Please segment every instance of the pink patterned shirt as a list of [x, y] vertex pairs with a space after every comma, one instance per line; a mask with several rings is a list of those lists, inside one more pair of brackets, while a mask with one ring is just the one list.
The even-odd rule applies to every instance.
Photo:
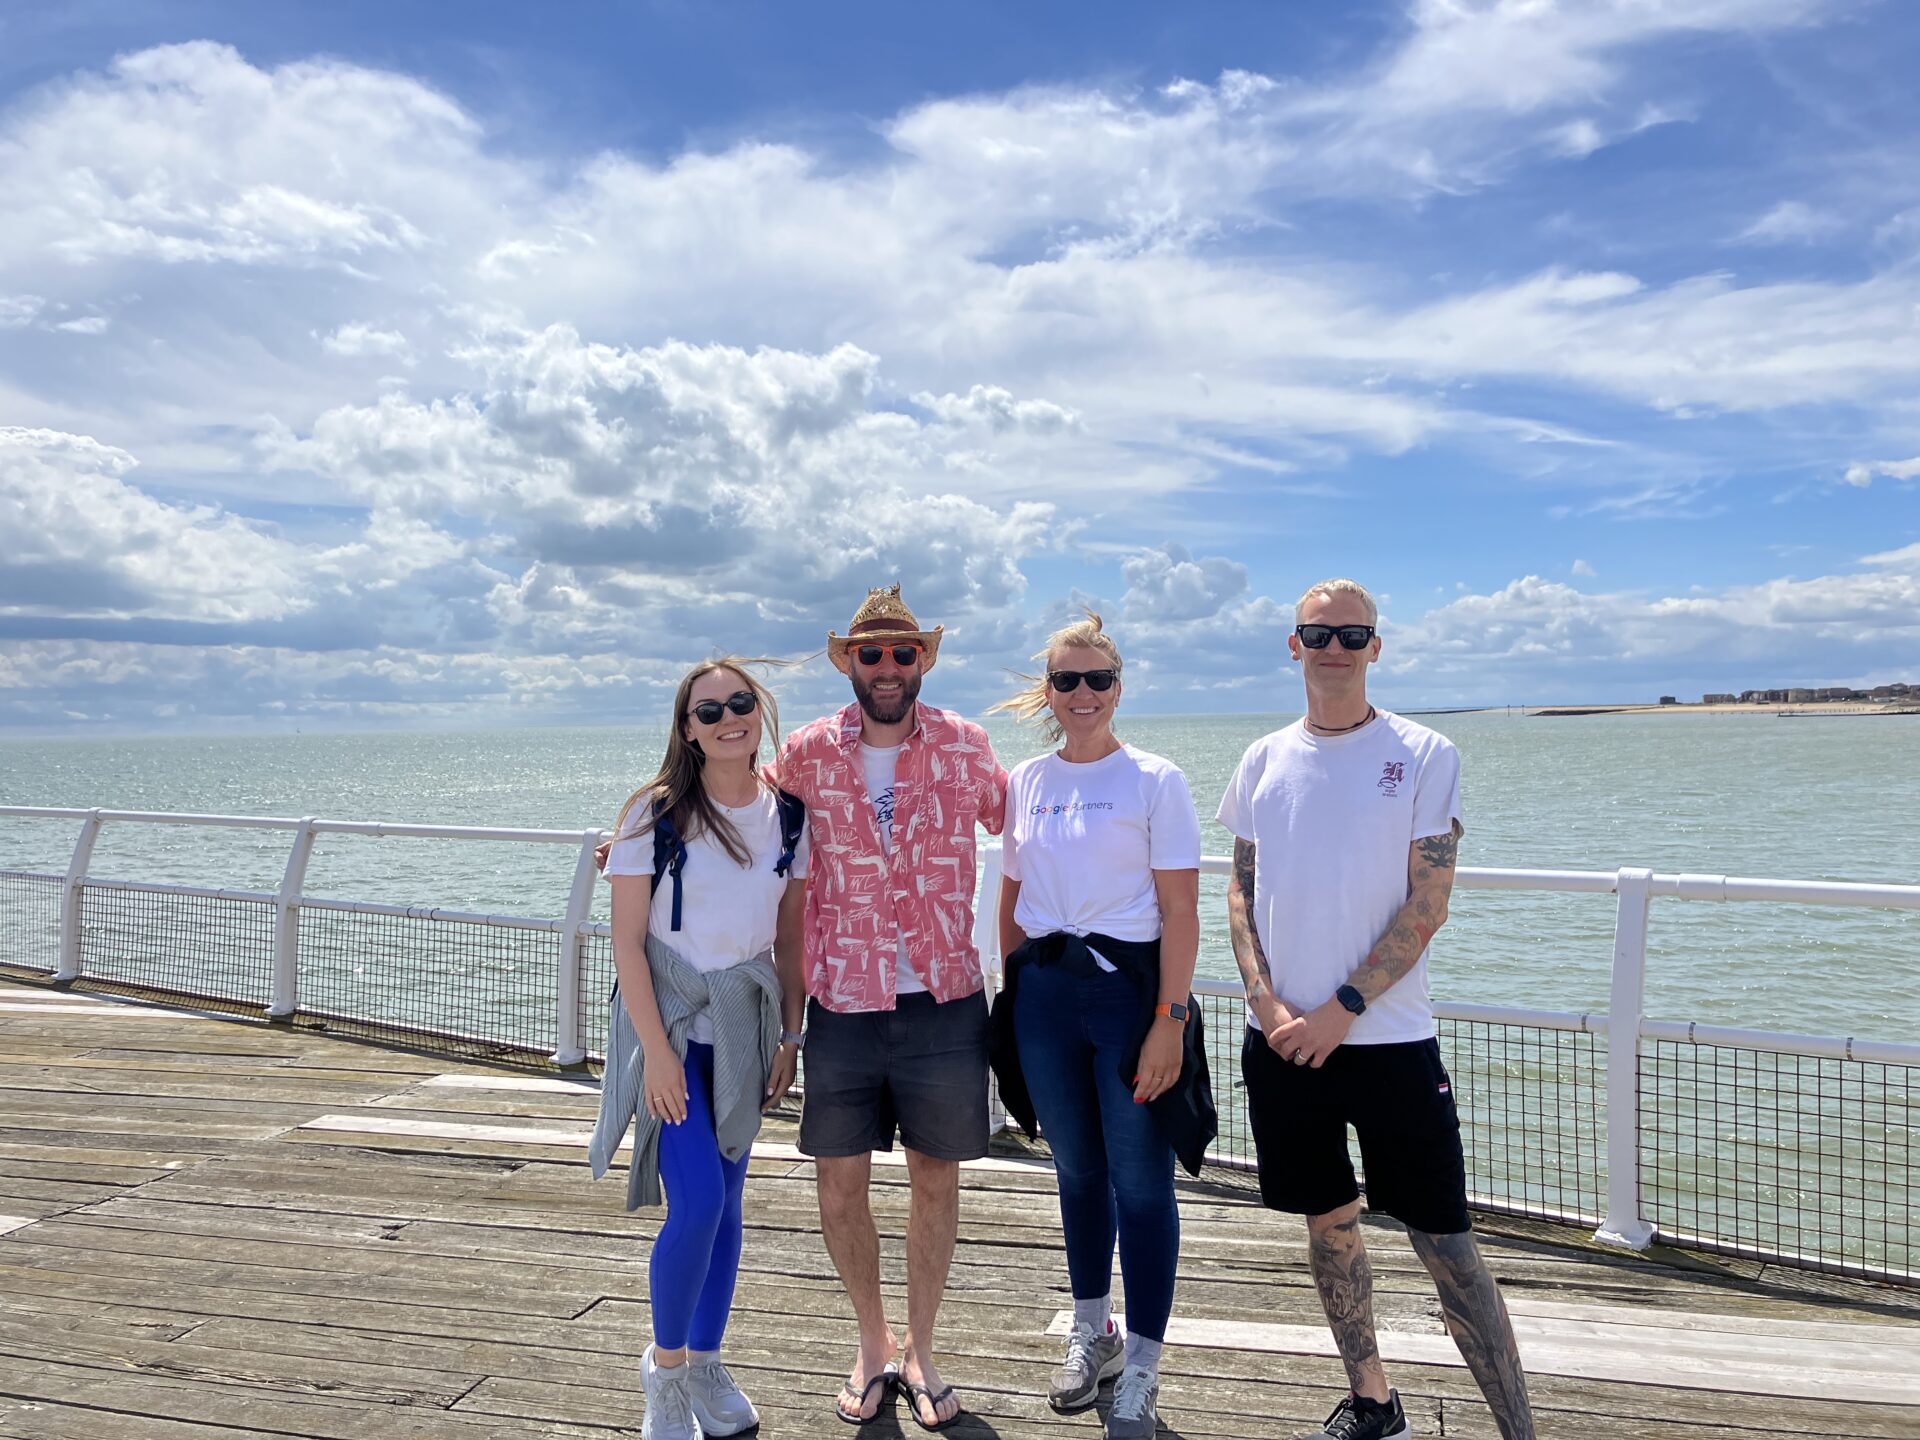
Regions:
[[973, 994], [985, 983], [972, 935], [977, 822], [996, 835], [1004, 823], [1007, 779], [982, 728], [940, 709], [918, 703], [916, 726], [900, 748], [895, 780], [894, 841], [891, 856], [884, 851], [859, 752], [862, 711], [854, 703], [791, 734], [781, 748], [777, 784], [806, 803], [812, 859], [806, 899], [804, 950], [808, 994], [839, 1013], [894, 1009], [898, 940], [904, 935], [908, 959], [930, 993], [941, 1003]]

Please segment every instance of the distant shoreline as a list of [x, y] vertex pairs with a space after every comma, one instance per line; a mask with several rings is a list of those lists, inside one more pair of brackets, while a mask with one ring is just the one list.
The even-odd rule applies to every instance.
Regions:
[[1517, 714], [1528, 717], [1563, 718], [1603, 715], [1642, 714], [1677, 715], [1763, 715], [1789, 718], [1812, 717], [1920, 715], [1920, 705], [1902, 702], [1841, 701], [1814, 701], [1795, 703], [1773, 702], [1748, 703], [1618, 704], [1486, 707], [1406, 713], [1447, 714]]

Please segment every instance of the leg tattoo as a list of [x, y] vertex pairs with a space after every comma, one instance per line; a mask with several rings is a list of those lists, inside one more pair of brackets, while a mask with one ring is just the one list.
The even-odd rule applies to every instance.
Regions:
[[1436, 1235], [1408, 1229], [1413, 1248], [1435, 1281], [1447, 1326], [1491, 1410], [1503, 1440], [1534, 1440], [1535, 1432], [1525, 1380], [1511, 1323], [1497, 1285], [1487, 1268], [1470, 1233]]
[[1356, 1207], [1310, 1220], [1309, 1266], [1354, 1393], [1384, 1400], [1387, 1392], [1376, 1340], [1372, 1311], [1372, 1271], [1360, 1232]]

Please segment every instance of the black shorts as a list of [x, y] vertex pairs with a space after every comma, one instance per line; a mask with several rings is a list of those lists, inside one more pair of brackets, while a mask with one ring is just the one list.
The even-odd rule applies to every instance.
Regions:
[[985, 1156], [988, 1145], [988, 1005], [984, 992], [942, 1003], [926, 992], [899, 996], [894, 1010], [837, 1014], [809, 997], [799, 1149], [813, 1157], [842, 1157], [892, 1149], [896, 1126], [905, 1147], [936, 1159], [969, 1160]]
[[1357, 1133], [1366, 1180], [1368, 1209], [1393, 1215], [1411, 1228], [1439, 1235], [1469, 1231], [1463, 1156], [1455, 1098], [1436, 1040], [1338, 1047], [1319, 1069], [1287, 1062], [1273, 1052], [1260, 1031], [1248, 1026], [1242, 1052], [1249, 1121], [1257, 1152], [1262, 1200], [1270, 1209], [1317, 1216], [1338, 1210], [1358, 1198], [1359, 1190], [1348, 1147], [1347, 1126]]

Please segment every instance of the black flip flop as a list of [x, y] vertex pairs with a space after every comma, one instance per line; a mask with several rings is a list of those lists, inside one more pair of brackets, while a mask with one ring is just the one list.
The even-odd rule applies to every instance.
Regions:
[[897, 1362], [889, 1362], [879, 1373], [871, 1377], [860, 1394], [857, 1409], [851, 1412], [843, 1405], [843, 1398], [850, 1390], [850, 1382], [845, 1382], [835, 1407], [838, 1418], [851, 1425], [860, 1426], [871, 1423], [879, 1417], [880, 1410], [877, 1406], [873, 1415], [862, 1414], [876, 1387], [888, 1386], [898, 1381]]
[[907, 1394], [909, 1412], [916, 1424], [925, 1431], [934, 1432], [942, 1430], [955, 1423], [966, 1414], [964, 1407], [959, 1408], [948, 1418], [929, 1423], [921, 1418], [920, 1404], [924, 1402], [931, 1413], [938, 1417], [940, 1404], [954, 1394], [953, 1385], [948, 1385], [937, 1395], [933, 1394], [928, 1386], [903, 1380], [899, 1382]]

